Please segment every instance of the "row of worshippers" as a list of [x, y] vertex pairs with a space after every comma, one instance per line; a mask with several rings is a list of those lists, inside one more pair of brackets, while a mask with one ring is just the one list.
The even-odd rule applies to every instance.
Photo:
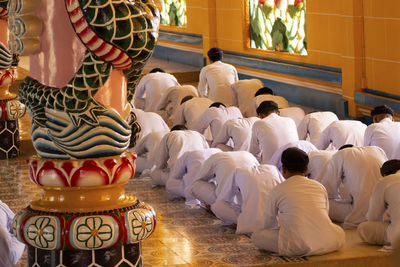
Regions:
[[[311, 142], [295, 139], [291, 140], [290, 135], [295, 135], [296, 129], [294, 122], [289, 118], [281, 118], [276, 103], [263, 102], [258, 109], [260, 119], [255, 121], [262, 125], [267, 122], [268, 126], [259, 135], [254, 131], [255, 123], [253, 123], [253, 134], [249, 133], [260, 155], [242, 151], [244, 139], [248, 140], [248, 134], [236, 139], [230, 134], [233, 148], [237, 147], [238, 152], [223, 152], [217, 148], [210, 148], [204, 136], [195, 131], [188, 130], [183, 126], [175, 126], [170, 133], [164, 121], [162, 130], [150, 133], [144, 139], [148, 142], [138, 142], [138, 171], [145, 169], [139, 164], [142, 152], [148, 151], [147, 155], [153, 157], [141, 159], [153, 169], [148, 172], [155, 184], [164, 185], [171, 194], [185, 197], [189, 205], [201, 202], [211, 205], [211, 210], [222, 220], [237, 223], [237, 233], [249, 233], [264, 228], [266, 199], [271, 188], [284, 180], [279, 171], [284, 169], [281, 159], [283, 152], [290, 147], [297, 147], [309, 153], [308, 176], [312, 179], [318, 181], [326, 188], [329, 201], [329, 215], [334, 221], [343, 223], [343, 228], [354, 228], [366, 220], [369, 202], [374, 187], [381, 177], [380, 167], [388, 158], [383, 149], [375, 146], [355, 147], [346, 146], [340, 150], [318, 150]], [[393, 122], [391, 129], [399, 128], [399, 124], [392, 121], [393, 112], [389, 107], [379, 106], [371, 112], [375, 123], [368, 127], [371, 136], [383, 136], [383, 131], [390, 135], [386, 122]], [[380, 243], [365, 233], [376, 233], [377, 226], [385, 236], [388, 225], [372, 223], [360, 229], [360, 236], [367, 242], [383, 244], [392, 242], [386, 238]], [[321, 136], [326, 132], [320, 125], [314, 123], [316, 114], [311, 113], [305, 117], [301, 124], [307, 124], [306, 131], [310, 136], [317, 127]], [[335, 127], [336, 134], [346, 142], [351, 139], [346, 127]], [[318, 252], [313, 250], [306, 255], [326, 253], [326, 250]], [[264, 142], [256, 136], [264, 137], [270, 144], [269, 148]], [[227, 120], [222, 129], [236, 120]], [[377, 137], [383, 144], [390, 142]], [[280, 145], [279, 141], [285, 139], [286, 144]], [[228, 108], [212, 106], [208, 109]], [[326, 124], [326, 113], [320, 113], [325, 115], [322, 121]], [[282, 255], [290, 253], [279, 250]], [[261, 247], [254, 238], [255, 245]], [[219, 130], [220, 135], [225, 131]], [[340, 142], [334, 143], [338, 147]]]

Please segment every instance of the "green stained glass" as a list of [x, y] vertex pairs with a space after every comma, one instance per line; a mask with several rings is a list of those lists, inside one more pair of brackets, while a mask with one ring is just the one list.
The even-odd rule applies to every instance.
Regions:
[[250, 47], [259, 49], [286, 52], [303, 55], [307, 55], [306, 34], [306, 0], [249, 0], [250, 18]]
[[185, 27], [187, 26], [186, 5], [186, 0], [161, 0], [162, 5], [161, 14], [160, 12], [161, 18], [161, 24], [166, 25], [174, 26]]

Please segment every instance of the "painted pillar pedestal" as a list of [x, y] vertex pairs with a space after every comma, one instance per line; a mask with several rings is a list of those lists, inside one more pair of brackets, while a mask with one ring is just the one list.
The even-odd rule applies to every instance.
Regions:
[[136, 157], [134, 153], [125, 153], [120, 156], [85, 160], [47, 160], [35, 157], [28, 161], [30, 179], [41, 187], [42, 193], [40, 199], [31, 202], [30, 206], [16, 213], [13, 224], [13, 232], [20, 241], [28, 245], [28, 266], [142, 266], [140, 241], [145, 239], [154, 231], [156, 223], [155, 213], [151, 206], [139, 201], [136, 197], [125, 194], [124, 186], [133, 176], [135, 171], [134, 162]]

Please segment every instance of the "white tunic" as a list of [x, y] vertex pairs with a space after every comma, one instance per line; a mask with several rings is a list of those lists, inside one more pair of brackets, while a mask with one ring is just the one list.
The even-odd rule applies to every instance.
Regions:
[[238, 76], [236, 68], [232, 65], [217, 61], [202, 68], [200, 73], [199, 82], [198, 88], [201, 95], [206, 96], [214, 102], [221, 102], [228, 106], [232, 105], [232, 99], [230, 87], [232, 83], [238, 81]]
[[22, 255], [25, 249], [25, 245], [17, 240], [17, 239], [12, 233], [12, 225], [14, 214], [9, 208], [6, 204], [0, 201], [0, 247], [1, 245], [0, 254], [0, 266], [8, 267], [15, 266], [18, 261]]
[[252, 133], [252, 137], [250, 145], [250, 152], [258, 158], [260, 159], [262, 164], [267, 164], [270, 160], [274, 153], [281, 147], [291, 142], [298, 141], [298, 135], [296, 126], [293, 120], [289, 118], [281, 117], [275, 113], [273, 113], [263, 119], [257, 121], [253, 124]]
[[152, 132], [146, 135], [145, 137], [140, 139], [135, 146], [131, 151], [137, 152], [136, 166], [137, 172], [141, 173], [146, 170], [150, 170], [155, 164], [155, 158], [158, 152], [158, 146], [165, 134], [166, 134], [170, 131], [159, 131], [155, 132]]
[[171, 170], [177, 161], [180, 156], [184, 153], [188, 151], [200, 150], [209, 148], [208, 144], [203, 135], [191, 130], [177, 130], [166, 134], [161, 141], [158, 150], [155, 160], [156, 166], [159, 169], [167, 169]]
[[281, 160], [282, 154], [285, 150], [291, 147], [295, 147], [300, 149], [304, 151], [305, 153], [309, 153], [311, 151], [317, 150], [317, 148], [311, 143], [307, 141], [303, 140], [299, 140], [297, 141], [291, 142], [279, 148], [273, 155], [270, 160], [268, 164], [272, 165], [277, 167], [280, 172], [282, 169], [282, 164]]
[[138, 142], [148, 134], [152, 132], [166, 131], [170, 130], [168, 126], [165, 122], [161, 117], [161, 116], [156, 113], [152, 112], [146, 112], [142, 110], [138, 109], [133, 109], [134, 114], [135, 113], [136, 117], [141, 129], [139, 133], [139, 136], [137, 142]]
[[378, 123], [374, 123], [368, 126], [365, 132], [364, 139], [364, 146], [377, 146], [382, 148], [385, 152], [389, 160], [390, 159], [397, 159], [398, 148], [400, 147], [400, 122], [393, 122], [390, 118], [386, 118]]
[[[278, 184], [285, 180], [275, 166], [269, 165], [258, 165], [260, 166], [243, 167], [237, 168], [233, 174], [235, 186], [239, 188], [242, 199], [241, 211], [238, 217], [236, 233], [239, 234], [251, 233], [257, 230], [263, 229], [265, 216], [264, 214], [265, 208], [265, 202], [270, 192], [277, 184]], [[234, 190], [232, 190], [233, 194]]]
[[305, 113], [303, 109], [299, 107], [287, 107], [289, 108], [285, 108], [279, 109], [281, 118], [282, 117], [287, 117], [293, 119], [296, 125], [297, 128], [301, 122], [304, 118], [305, 117]]
[[263, 83], [258, 79], [250, 79], [246, 80], [240, 80], [232, 84], [231, 87], [232, 94], [233, 96], [232, 105], [239, 107], [240, 110], [245, 117], [248, 114], [244, 114], [250, 109], [250, 106], [251, 102], [254, 97], [255, 94], [258, 90], [259, 89], [263, 87]]
[[324, 150], [332, 143], [335, 148], [338, 149], [342, 146], [346, 144], [352, 144], [355, 146], [363, 146], [364, 140], [364, 133], [367, 126], [360, 121], [352, 120], [340, 120], [331, 123], [322, 133], [319, 138], [317, 142], [316, 147], [321, 150]]
[[204, 133], [209, 126], [211, 130], [212, 139], [215, 139], [220, 132], [224, 123], [228, 120], [233, 119], [242, 118], [242, 114], [238, 108], [233, 106], [231, 107], [225, 107], [221, 106], [219, 107], [213, 107], [209, 108], [205, 111], [203, 113], [198, 119], [196, 123], [193, 128], [200, 133]]
[[216, 183], [216, 192], [217, 200], [225, 200], [228, 198], [225, 196], [230, 196], [233, 189], [233, 183], [232, 179], [227, 179], [235, 169], [241, 167], [245, 167], [258, 166], [259, 164], [257, 160], [253, 155], [248, 152], [244, 151], [235, 151], [233, 152], [223, 152], [217, 153], [208, 158], [204, 163], [198, 174], [193, 181], [194, 182], [199, 180], [208, 181], [215, 179]]
[[179, 106], [182, 99], [187, 96], [191, 96], [198, 97], [198, 93], [197, 89], [193, 86], [189, 85], [184, 85], [182, 86], [174, 86], [167, 89], [160, 100], [159, 100], [158, 104], [156, 108], [159, 111], [165, 111], [166, 115], [165, 119], [169, 119], [174, 113], [175, 111]]
[[174, 115], [173, 114], [174, 120], [174, 125], [182, 124], [183, 125], [187, 125], [188, 129], [193, 130], [198, 118], [206, 111], [213, 102], [209, 99], [204, 97], [196, 97], [189, 100], [184, 103], [177, 108]]
[[180, 85], [176, 79], [173, 75], [167, 73], [158, 72], [154, 73], [150, 73], [142, 77], [136, 89], [134, 107], [142, 109], [146, 111], [156, 111], [156, 107], [158, 103], [166, 89], [170, 87]]
[[208, 148], [210, 149], [197, 150], [185, 152], [178, 160], [175, 165], [171, 171], [169, 176], [170, 178], [181, 179], [183, 182], [183, 191], [187, 202], [193, 199], [190, 190], [197, 175], [202, 168], [205, 161], [211, 156], [217, 153], [221, 152], [221, 150], [216, 148]]
[[346, 228], [354, 228], [360, 223], [366, 220], [366, 214], [368, 210], [369, 201], [374, 187], [381, 177], [380, 170], [381, 166], [387, 159], [386, 155], [381, 148], [373, 146], [367, 147], [356, 147], [348, 148], [338, 151], [332, 156], [331, 160], [325, 169], [321, 182], [326, 188], [330, 199], [337, 199], [340, 197], [339, 192], [339, 187], [342, 182], [344, 187], [353, 200], [353, 208], [351, 213], [345, 218], [343, 226]]
[[319, 182], [321, 182], [324, 172], [326, 166], [330, 161], [332, 157], [336, 152], [335, 150], [313, 150], [315, 151], [310, 151], [308, 154], [309, 159], [308, 170], [307, 174], [309, 179], [315, 180]]
[[291, 177], [284, 182], [273, 188], [266, 201], [265, 220], [265, 224], [264, 228], [269, 229], [274, 228], [278, 226], [277, 215], [279, 218], [279, 230], [278, 247], [280, 255], [293, 256], [321, 255], [339, 249], [345, 243], [345, 233], [340, 227], [332, 223], [328, 215], [329, 205], [327, 193], [324, 187], [319, 183], [302, 176], [297, 175]]
[[250, 146], [252, 127], [255, 121], [260, 119], [252, 116], [251, 118], [232, 119], [225, 122], [216, 138], [213, 141], [211, 146], [216, 147], [220, 144], [226, 144], [232, 138], [234, 145], [233, 150], [236, 151], [242, 150], [243, 151], [248, 151]]
[[263, 94], [252, 98], [251, 103], [249, 106], [248, 110], [246, 112], [246, 116], [250, 117], [251, 116], [257, 116], [257, 112], [256, 111], [259, 105], [264, 101], [273, 101], [278, 104], [279, 109], [284, 108], [288, 108], [289, 106], [288, 101], [284, 98], [280, 96], [267, 94]]
[[332, 112], [326, 111], [324, 112], [313, 112], [306, 115], [305, 116], [298, 126], [299, 139], [306, 140], [308, 136], [310, 141], [314, 146], [317, 142], [319, 137], [322, 133], [325, 128], [329, 126], [333, 122], [339, 120], [337, 116]]
[[376, 221], [383, 222], [384, 218], [384, 214], [390, 218], [390, 223], [388, 227], [386, 236], [388, 237], [388, 241], [392, 244], [396, 241], [396, 233], [399, 233], [400, 229], [400, 197], [399, 199], [400, 191], [400, 170], [397, 173], [384, 177], [376, 184], [369, 203], [369, 207], [368, 211], [367, 216], [368, 221]]

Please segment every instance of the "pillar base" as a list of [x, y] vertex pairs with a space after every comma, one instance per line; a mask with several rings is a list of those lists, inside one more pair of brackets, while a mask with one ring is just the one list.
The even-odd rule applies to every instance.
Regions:
[[19, 139], [19, 132], [18, 121], [16, 120], [7, 120], [5, 121], [0, 121], [0, 159], [7, 159], [11, 158], [18, 157], [20, 152], [19, 147], [20, 140]]
[[141, 242], [130, 244], [123, 246], [117, 246], [112, 248], [96, 250], [81, 250], [73, 251], [51, 250], [45, 250], [29, 246], [27, 250], [28, 256], [28, 266], [43, 267], [60, 267], [64, 266], [75, 267], [87, 267], [92, 266], [101, 267], [116, 266], [120, 267], [125, 266], [138, 267], [142, 267]]

